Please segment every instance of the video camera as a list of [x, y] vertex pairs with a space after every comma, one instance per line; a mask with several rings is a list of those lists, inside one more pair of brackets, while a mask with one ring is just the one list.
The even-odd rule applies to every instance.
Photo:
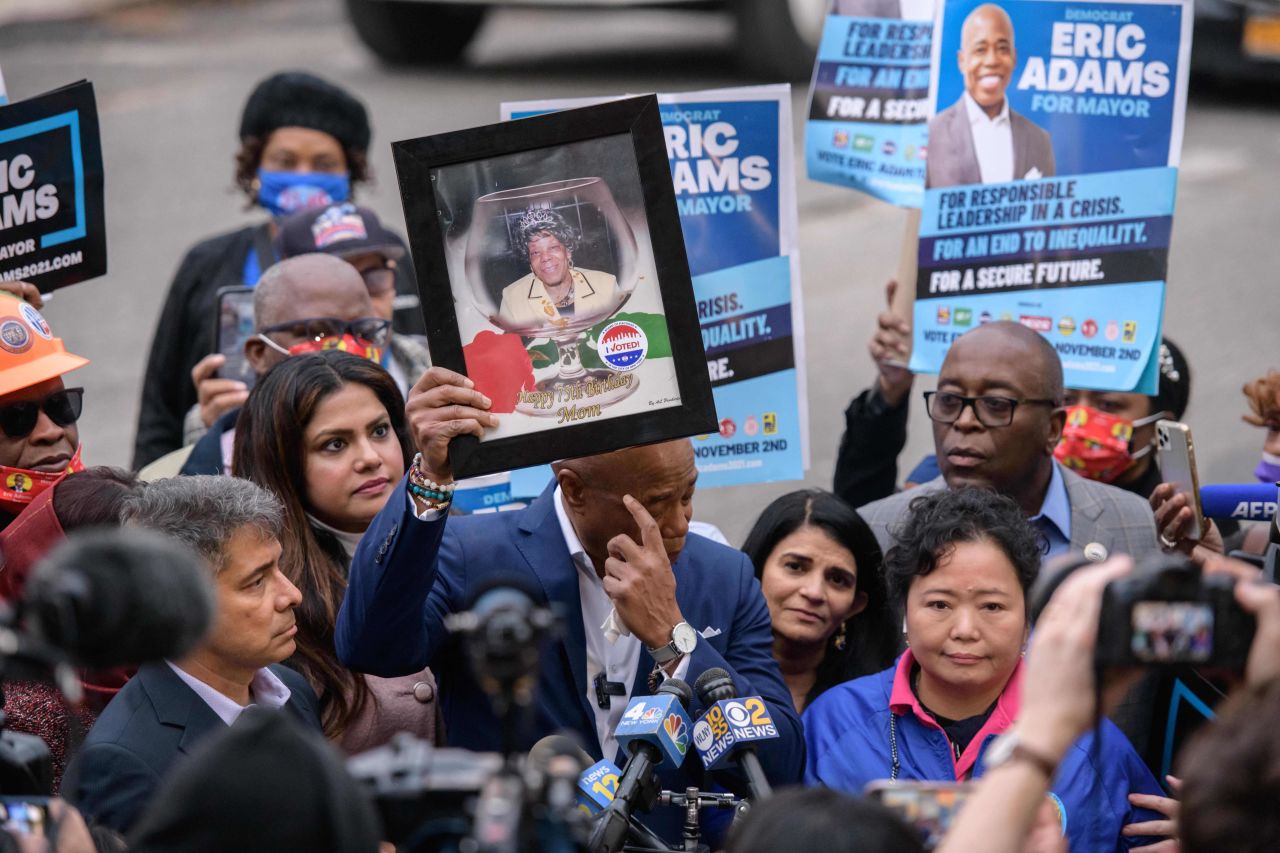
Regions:
[[1182, 557], [1159, 556], [1137, 567], [1131, 575], [1111, 581], [1104, 592], [1095, 659], [1102, 668], [1141, 666], [1191, 665], [1207, 669], [1243, 672], [1256, 628], [1253, 616], [1242, 609], [1234, 598], [1235, 577], [1220, 575], [1204, 576], [1197, 565]]
[[[1235, 578], [1227, 575], [1203, 575], [1199, 567], [1182, 555], [1156, 555], [1140, 562], [1129, 575], [1112, 581], [1104, 591], [1094, 660], [1100, 669], [1189, 666], [1227, 672], [1243, 672], [1255, 632], [1255, 619], [1238, 605], [1234, 597]], [[1092, 562], [1081, 555], [1071, 555], [1048, 563], [1031, 592], [1033, 622], [1037, 618], [1063, 580], [1076, 570]]]

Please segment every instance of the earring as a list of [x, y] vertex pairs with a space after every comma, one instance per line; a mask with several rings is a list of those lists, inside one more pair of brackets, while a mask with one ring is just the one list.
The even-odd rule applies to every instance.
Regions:
[[844, 651], [847, 645], [847, 621], [842, 622], [840, 627], [834, 638], [834, 646], [837, 651]]

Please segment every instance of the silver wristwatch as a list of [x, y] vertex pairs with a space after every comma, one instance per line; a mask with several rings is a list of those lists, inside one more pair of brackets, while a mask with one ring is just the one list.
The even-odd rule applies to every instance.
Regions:
[[654, 648], [646, 648], [649, 653], [658, 665], [663, 665], [684, 655], [691, 654], [696, 646], [698, 635], [695, 629], [686, 622], [682, 621], [673, 627], [671, 634], [671, 640], [668, 644]]

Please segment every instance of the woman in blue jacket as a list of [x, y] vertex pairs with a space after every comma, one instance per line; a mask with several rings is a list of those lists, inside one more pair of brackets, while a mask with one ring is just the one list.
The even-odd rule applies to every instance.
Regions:
[[[1039, 536], [1012, 500], [981, 489], [936, 492], [917, 499], [884, 564], [889, 592], [905, 616], [908, 649], [890, 669], [836, 686], [818, 698], [804, 714], [808, 782], [857, 793], [874, 780], [964, 781], [981, 775], [988, 746], [1011, 727], [1018, 714], [1022, 654], [1029, 632], [1025, 595], [1040, 566]], [[1124, 825], [1163, 817], [1129, 805], [1130, 793], [1161, 794], [1156, 781], [1122, 733], [1105, 718], [1094, 732], [1080, 739], [1057, 767], [1050, 793], [1072, 851], [1126, 850], [1157, 839], [1122, 836]]]

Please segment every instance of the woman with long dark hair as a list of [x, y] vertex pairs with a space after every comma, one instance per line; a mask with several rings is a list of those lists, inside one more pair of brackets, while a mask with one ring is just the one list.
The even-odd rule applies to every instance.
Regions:
[[353, 673], [338, 662], [334, 648], [334, 626], [345, 591], [351, 557], [365, 529], [390, 496], [407, 467], [411, 447], [406, 429], [403, 398], [388, 373], [375, 363], [340, 351], [295, 356], [280, 363], [255, 385], [238, 419], [232, 472], [273, 492], [285, 506], [285, 525], [281, 568], [304, 595], [298, 611], [298, 650], [291, 663], [316, 687], [325, 733], [350, 754], [375, 746], [402, 729], [432, 740], [435, 735], [435, 683], [429, 672], [389, 680]]
[[741, 548], [752, 561], [770, 611], [774, 637], [774, 654], [799, 712], [830, 686], [886, 668], [896, 655], [899, 636], [888, 609], [880, 549], [870, 528], [851, 507], [834, 495], [818, 490], [799, 490], [776, 499], [761, 514]]

